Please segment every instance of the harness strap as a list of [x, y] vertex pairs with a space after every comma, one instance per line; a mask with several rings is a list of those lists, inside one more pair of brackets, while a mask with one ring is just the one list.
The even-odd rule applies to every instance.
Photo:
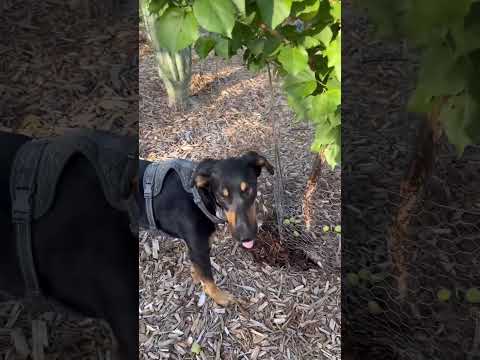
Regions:
[[15, 166], [11, 180], [13, 183], [14, 189], [12, 203], [12, 220], [14, 224], [16, 236], [17, 252], [20, 266], [24, 279], [27, 297], [33, 297], [40, 296], [41, 292], [37, 275], [35, 269], [35, 265], [32, 248], [31, 228], [33, 215], [32, 200], [36, 190], [35, 181], [37, 174], [40, 161], [46, 146], [48, 142], [44, 140], [33, 140], [21, 147], [17, 154], [14, 162]]
[[225, 223], [225, 220], [220, 218], [215, 215], [211, 214], [206, 207], [202, 199], [196, 186], [193, 186], [191, 191], [193, 195], [195, 204], [200, 208], [200, 209], [210, 220], [216, 224], [221, 224]]
[[150, 230], [156, 230], [157, 228], [154, 216], [153, 209], [153, 200], [152, 202], [153, 194], [153, 187], [155, 179], [155, 175], [157, 171], [158, 167], [158, 163], [150, 163], [147, 167], [144, 173], [143, 183], [145, 203], [146, 207], [146, 213], [149, 225]]
[[[146, 213], [150, 230], [158, 230], [155, 220], [153, 206], [153, 192], [157, 170], [161, 164], [153, 162], [149, 164], [145, 170], [143, 182]], [[225, 223], [225, 220], [218, 217], [211, 213], [206, 207], [196, 186], [193, 186], [189, 188], [185, 188], [185, 183], [190, 183], [190, 182], [182, 178], [182, 182], [186, 191], [192, 193], [194, 202], [196, 205], [204, 214], [211, 221], [216, 224], [221, 224]], [[192, 174], [193, 177], [194, 170]]]
[[133, 235], [138, 234], [138, 220], [140, 215], [140, 211], [135, 197], [136, 189], [132, 190], [132, 184], [131, 180], [135, 177], [138, 171], [138, 151], [134, 153], [128, 154], [127, 164], [124, 173], [123, 178], [123, 183], [126, 188], [123, 191], [125, 195], [129, 193], [128, 197], [125, 201], [125, 206], [129, 216], [130, 229]]

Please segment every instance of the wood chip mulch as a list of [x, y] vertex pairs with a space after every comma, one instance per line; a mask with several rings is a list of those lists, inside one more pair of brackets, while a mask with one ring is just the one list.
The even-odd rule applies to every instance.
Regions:
[[[0, 115], [0, 130], [21, 133], [38, 138], [63, 134], [67, 128], [93, 128], [107, 130], [120, 134], [138, 134], [138, 93], [137, 80], [138, 72], [132, 65], [136, 61], [137, 35], [132, 33], [132, 21], [137, 22], [136, 16], [124, 16], [119, 19], [86, 18], [72, 12], [71, 6], [75, 1], [67, 2], [47, 0], [34, 2], [6, 1], [0, 5]], [[5, 297], [0, 292], [0, 359], [23, 359], [34, 354], [37, 359], [53, 360], [58, 359], [110, 359], [112, 338], [109, 329], [103, 322], [72, 314], [70, 310], [51, 305], [50, 301], [33, 304], [25, 299]], [[132, 48], [136, 53], [125, 53], [124, 48]]]

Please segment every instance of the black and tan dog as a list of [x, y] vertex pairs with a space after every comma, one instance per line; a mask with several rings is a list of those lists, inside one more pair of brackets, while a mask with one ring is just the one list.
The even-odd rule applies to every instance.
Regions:
[[[39, 219], [33, 221], [31, 233], [31, 243], [34, 265], [43, 295], [52, 298], [73, 310], [86, 316], [105, 319], [110, 325], [118, 342], [116, 358], [127, 359], [137, 359], [138, 352], [138, 235], [130, 231], [130, 219], [126, 212], [114, 209], [107, 200], [96, 171], [89, 160], [81, 155], [74, 155], [68, 162], [56, 186], [55, 198], [49, 211]], [[24, 297], [25, 285], [18, 254], [18, 243], [12, 222], [12, 205], [10, 195], [10, 176], [15, 157], [20, 148], [32, 139], [22, 135], [0, 132], [0, 248], [0, 290], [16, 297]]]
[[[191, 177], [191, 186], [196, 188], [206, 208], [210, 213], [215, 214], [218, 207], [225, 215], [232, 237], [238, 241], [246, 248], [253, 248], [257, 232], [257, 221], [255, 203], [257, 192], [257, 180], [264, 166], [272, 175], [275, 169], [264, 157], [254, 152], [249, 152], [242, 156], [218, 160], [206, 159], [200, 162], [195, 169]], [[165, 177], [161, 192], [153, 200], [153, 208], [155, 223], [157, 228], [174, 237], [184, 239], [187, 245], [192, 265], [192, 276], [195, 283], [201, 283], [206, 294], [210, 296], [217, 304], [225, 306], [234, 301], [233, 297], [228, 293], [219, 289], [214, 282], [210, 260], [210, 239], [216, 229], [215, 223], [197, 206], [191, 193], [187, 191], [176, 171], [170, 171]], [[141, 217], [140, 224], [146, 225], [148, 221], [144, 201], [144, 189], [140, 185], [139, 199]], [[140, 184], [143, 184], [143, 175], [151, 162], [140, 160]]]

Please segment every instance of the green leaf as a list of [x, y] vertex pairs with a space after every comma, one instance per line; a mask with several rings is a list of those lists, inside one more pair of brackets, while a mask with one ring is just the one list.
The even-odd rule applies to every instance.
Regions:
[[341, 135], [340, 126], [339, 126], [335, 128], [336, 130], [336, 140], [332, 143], [327, 146], [324, 152], [325, 158], [325, 159], [329, 165], [333, 168], [337, 165], [341, 163], [341, 138], [340, 140]]
[[407, 34], [414, 38], [423, 40], [435, 27], [442, 27], [446, 25], [453, 24], [463, 19], [467, 14], [472, 0], [459, 0], [455, 1], [447, 0], [436, 0], [434, 1], [417, 1], [413, 7], [406, 7], [407, 11], [403, 23], [406, 29]]
[[263, 56], [255, 57], [256, 56], [251, 56], [247, 64], [248, 69], [253, 72], [258, 72], [263, 69], [266, 65], [266, 64], [265, 60]]
[[317, 87], [317, 83], [315, 78], [315, 74], [309, 69], [301, 72], [296, 75], [287, 75], [285, 78], [284, 85], [288, 95], [297, 98], [303, 98], [311, 94]]
[[306, 50], [302, 47], [284, 47], [280, 52], [278, 56], [278, 60], [282, 65], [285, 70], [292, 75], [296, 75], [300, 72], [308, 68], [308, 54]]
[[296, 97], [288, 95], [287, 96], [287, 100], [290, 107], [294, 110], [296, 117], [297, 120], [303, 120], [307, 119], [307, 113], [310, 111], [311, 107], [311, 96], [307, 97]]
[[282, 42], [277, 38], [272, 38], [274, 37], [266, 39], [265, 41], [264, 48], [264, 52], [266, 56], [273, 56], [277, 54], [282, 48]]
[[199, 36], [198, 28], [198, 24], [192, 12], [188, 12], [183, 8], [170, 8], [165, 11], [165, 13], [155, 21], [155, 29], [160, 47], [164, 48], [172, 52], [177, 52], [193, 44]]
[[338, 111], [333, 114], [328, 115], [328, 119], [332, 127], [339, 126], [341, 123], [341, 113], [342, 112]]
[[195, 49], [200, 58], [203, 59], [207, 57], [211, 50], [215, 47], [216, 41], [212, 37], [206, 36], [205, 37], [201, 37], [196, 41], [195, 45]]
[[336, 38], [332, 41], [330, 43], [324, 53], [324, 55], [328, 57], [328, 67], [334, 67], [335, 74], [339, 81], [341, 78], [341, 32], [339, 32]]
[[317, 149], [324, 149], [331, 144], [336, 140], [336, 134], [337, 128], [332, 128], [328, 122], [329, 121], [324, 121], [316, 124], [315, 129], [315, 135], [314, 140], [312, 146]]
[[229, 44], [230, 40], [222, 37], [219, 37], [216, 42], [215, 47], [215, 54], [222, 57], [222, 58], [227, 59], [230, 57], [230, 51]]
[[340, 21], [341, 17], [341, 2], [337, 0], [335, 1], [330, 1], [331, 8], [330, 13], [334, 20], [336, 22]]
[[235, 7], [230, 0], [195, 0], [193, 7], [194, 14], [200, 25], [207, 30], [211, 32], [218, 33], [230, 38], [232, 34], [232, 32], [235, 22]]
[[309, 49], [318, 46], [320, 43], [321, 42], [314, 37], [310, 36], [305, 36], [300, 39], [299, 44], [306, 49]]
[[246, 25], [252, 25], [252, 24], [256, 17], [256, 11], [252, 11], [251, 13], [245, 16], [241, 16], [237, 19], [237, 23], [238, 22], [242, 23]]
[[419, 84], [410, 96], [408, 103], [407, 108], [410, 112], [427, 113], [431, 111], [433, 107], [432, 101], [432, 96], [426, 87]]
[[314, 35], [314, 38], [318, 40], [327, 48], [329, 45], [333, 37], [333, 33], [330, 27], [331, 26], [325, 26], [318, 34]]
[[191, 350], [192, 353], [196, 355], [199, 355], [201, 352], [201, 346], [196, 342], [195, 341], [192, 345]]
[[260, 55], [264, 50], [264, 47], [265, 43], [264, 39], [257, 39], [250, 41], [247, 45], [251, 52], [256, 56]]
[[254, 38], [255, 34], [250, 27], [240, 22], [236, 22], [232, 32], [232, 40], [230, 45], [232, 53], [236, 53], [238, 49], [242, 48], [245, 45]]
[[235, 5], [242, 16], [246, 16], [246, 6], [245, 1], [247, 0], [232, 0]]
[[310, 115], [311, 120], [315, 122], [319, 119], [330, 113], [334, 113], [337, 109], [340, 103], [341, 94], [340, 90], [328, 90], [323, 93], [312, 97], [312, 109]]
[[[466, 100], [465, 122], [465, 130], [474, 144], [480, 144], [480, 98], [474, 98], [472, 94], [468, 93]], [[478, 78], [472, 78], [472, 82]]]
[[160, 16], [161, 16], [168, 6], [168, 0], [151, 0], [148, 5], [148, 10], [150, 13], [151, 14], [156, 14]]
[[292, 8], [292, 14], [297, 17], [298, 17], [303, 14], [315, 15], [314, 14], [319, 11], [318, 10], [320, 6], [320, 0], [304, 0], [300, 1], [294, 1]]
[[272, 29], [274, 29], [286, 19], [290, 14], [292, 4], [292, 0], [255, 0], [259, 8], [262, 20]]
[[439, 119], [443, 125], [449, 141], [456, 147], [459, 155], [463, 153], [465, 147], [473, 142], [471, 140], [466, 132], [465, 123], [465, 96], [460, 96], [449, 101], [442, 109]]
[[421, 63], [421, 67], [419, 73], [419, 83], [423, 89], [423, 91], [427, 93], [429, 97], [448, 95], [455, 95], [462, 91], [466, 85], [466, 74], [465, 59], [455, 59], [454, 52], [447, 46], [441, 45], [433, 45], [424, 52]]

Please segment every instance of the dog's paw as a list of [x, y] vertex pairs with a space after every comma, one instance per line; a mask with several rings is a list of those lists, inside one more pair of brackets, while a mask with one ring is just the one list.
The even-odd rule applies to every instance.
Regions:
[[227, 306], [235, 302], [233, 295], [227, 292], [219, 290], [220, 291], [216, 292], [212, 298], [216, 304], [220, 305], [221, 306]]

